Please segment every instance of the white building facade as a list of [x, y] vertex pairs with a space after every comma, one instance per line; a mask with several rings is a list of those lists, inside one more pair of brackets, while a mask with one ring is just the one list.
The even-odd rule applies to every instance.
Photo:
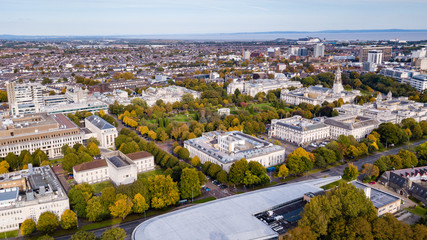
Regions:
[[115, 139], [118, 135], [118, 131], [117, 131], [116, 127], [115, 127], [103, 119], [99, 116], [95, 115], [92, 115], [86, 118], [85, 119], [85, 127], [91, 131], [93, 133], [95, 133], [96, 137], [100, 143], [100, 146], [106, 148], [114, 148], [115, 146]]
[[335, 139], [342, 135], [348, 136], [353, 135], [357, 141], [367, 137], [372, 131], [378, 127], [379, 123], [378, 121], [370, 118], [360, 116], [352, 115], [343, 115], [340, 116], [329, 118], [323, 122], [330, 127], [330, 132], [331, 138]]

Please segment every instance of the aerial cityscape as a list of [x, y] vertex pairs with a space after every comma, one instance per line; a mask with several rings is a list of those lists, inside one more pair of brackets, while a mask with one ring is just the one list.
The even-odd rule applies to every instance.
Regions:
[[357, 239], [377, 240], [394, 239], [427, 240], [427, 24], [427, 2], [416, 0], [366, 1], [309, 0], [293, 1], [193, 0], [173, 1], [97, 0], [91, 1], [5, 0], [0, 2], [0, 239], [63, 240], [126, 240], [189, 239], [230, 240], [263, 239], [274, 240]]

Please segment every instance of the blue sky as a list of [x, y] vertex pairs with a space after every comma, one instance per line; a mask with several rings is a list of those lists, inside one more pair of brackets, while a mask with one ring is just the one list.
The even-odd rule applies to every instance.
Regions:
[[31, 35], [111, 35], [178, 34], [251, 32], [274, 31], [305, 31], [353, 29], [389, 29], [393, 28], [412, 29], [427, 29], [427, 0], [421, 0], [153, 0], [149, 1], [143, 0], [0, 0], [0, 34]]

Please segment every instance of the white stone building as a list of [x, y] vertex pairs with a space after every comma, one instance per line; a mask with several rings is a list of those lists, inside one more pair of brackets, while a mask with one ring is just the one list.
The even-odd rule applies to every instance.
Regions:
[[192, 90], [182, 87], [172, 85], [174, 86], [170, 86], [161, 88], [153, 88], [151, 87], [147, 89], [141, 93], [141, 99], [143, 99], [149, 106], [153, 106], [155, 105], [157, 100], [161, 100], [165, 103], [173, 103], [182, 100], [182, 96], [185, 94], [192, 94], [195, 99], [200, 98], [201, 94], [200, 92]]
[[[235, 80], [227, 86], [227, 94], [234, 94], [237, 88], [243, 94], [249, 95], [253, 97], [257, 94], [261, 92], [268, 93], [268, 91], [273, 90], [292, 87], [299, 88], [303, 85], [298, 81], [291, 81], [287, 78], [282, 77], [277, 79], [261, 79], [246, 81], [242, 79], [238, 80]], [[282, 76], [284, 75], [279, 75]]]
[[126, 155], [119, 151], [113, 151], [102, 155], [103, 159], [93, 161], [80, 164], [73, 167], [73, 172], [75, 181], [80, 184], [85, 182], [90, 184], [110, 180], [116, 185], [129, 184], [134, 182], [137, 178], [137, 174], [143, 172], [154, 170], [155, 164], [153, 155], [144, 151], [128, 154]]
[[218, 114], [221, 116], [226, 116], [230, 115], [230, 108], [221, 108], [219, 109], [218, 110]]
[[106, 148], [114, 148], [115, 146], [115, 139], [118, 135], [118, 132], [116, 128], [112, 125], [99, 116], [95, 115], [92, 115], [86, 118], [85, 119], [85, 127], [89, 130], [96, 135], [96, 137], [100, 143], [100, 146]]
[[77, 143], [83, 143], [84, 132], [64, 115], [60, 114], [46, 115], [48, 114], [29, 114], [22, 117], [5, 119], [0, 124], [0, 157], [5, 157], [10, 152], [19, 155], [23, 150], [27, 150], [31, 153], [40, 148], [43, 151], [51, 158], [62, 156], [61, 147], [66, 144], [72, 146]]
[[378, 127], [379, 123], [378, 121], [370, 118], [354, 115], [343, 115], [335, 117], [329, 118], [323, 122], [330, 127], [330, 132], [331, 138], [335, 139], [342, 135], [348, 136], [353, 135], [357, 141], [367, 137], [374, 129]]
[[353, 102], [353, 101], [357, 95], [360, 95], [360, 91], [356, 90], [351, 91], [345, 91], [342, 85], [341, 76], [341, 72], [339, 68], [335, 74], [335, 78], [333, 88], [331, 89], [320, 86], [322, 85], [311, 86], [307, 88], [301, 88], [291, 91], [287, 89], [282, 89], [280, 99], [292, 105], [298, 105], [301, 103], [306, 103], [316, 105], [320, 105], [326, 101], [331, 103], [340, 99], [341, 98], [345, 102]]
[[303, 118], [300, 116], [294, 116], [294, 117], [282, 119], [276, 119], [272, 120], [270, 129], [268, 133], [270, 138], [272, 137], [287, 141], [299, 145], [305, 145], [318, 140], [330, 138], [330, 133], [329, 126], [325, 124], [319, 119], [314, 119], [312, 120]]
[[227, 132], [219, 131], [214, 131], [212, 132], [204, 133], [201, 137], [184, 141], [184, 147], [188, 149], [190, 153], [190, 157], [198, 156], [203, 164], [208, 161], [220, 165], [227, 173], [234, 162], [244, 158], [248, 161], [254, 161], [258, 162], [266, 168], [280, 164], [285, 161], [285, 148], [243, 133], [236, 131]]
[[3, 174], [1, 175], [2, 179], [1, 181], [15, 180], [19, 178], [25, 179], [24, 183], [27, 190], [24, 193], [20, 192], [18, 187], [0, 190], [0, 232], [10, 231], [19, 229], [21, 223], [25, 220], [31, 218], [36, 222], [42, 213], [48, 211], [52, 212], [59, 217], [62, 215], [65, 210], [69, 209], [69, 201], [68, 196], [50, 167], [47, 166], [32, 168], [31, 163], [28, 169], [16, 172]]

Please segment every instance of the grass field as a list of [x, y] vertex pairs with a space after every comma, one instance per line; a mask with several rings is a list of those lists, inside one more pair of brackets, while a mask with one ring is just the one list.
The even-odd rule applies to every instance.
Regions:
[[16, 237], [18, 236], [18, 230], [16, 230], [12, 231], [4, 232], [0, 233], [0, 239], [2, 239]]
[[106, 181], [104, 182], [93, 184], [91, 185], [93, 186], [95, 190], [95, 194], [98, 193], [99, 193], [105, 188], [114, 186], [112, 185], [114, 184], [110, 181]]
[[216, 200], [216, 198], [212, 196], [210, 197], [209, 197], [193, 201], [194, 204], [198, 204], [207, 202], [211, 201]]
[[415, 206], [415, 208], [414, 209], [406, 208], [405, 210], [409, 211], [409, 212], [413, 213], [422, 217], [427, 215], [427, 209], [419, 206]]
[[161, 169], [157, 169], [147, 172], [145, 172], [138, 174], [138, 179], [140, 179], [147, 178], [152, 176], [159, 175], [163, 174], [165, 170]]
[[347, 181], [342, 179], [339, 179], [341, 180], [336, 181], [321, 187], [322, 189], [326, 190], [331, 189], [337, 186], [341, 183], [347, 183]]

